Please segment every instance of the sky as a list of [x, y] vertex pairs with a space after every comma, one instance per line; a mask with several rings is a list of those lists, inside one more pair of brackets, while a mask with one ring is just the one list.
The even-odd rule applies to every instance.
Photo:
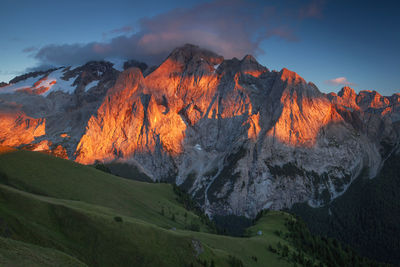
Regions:
[[214, 51], [226, 58], [241, 58], [248, 53], [254, 55], [259, 62], [271, 70], [279, 70], [285, 67], [296, 72], [306, 80], [315, 83], [322, 92], [336, 92], [347, 85], [357, 90], [375, 90], [386, 96], [400, 91], [400, 17], [398, 13], [400, 5], [393, 1], [291, 0], [230, 0], [180, 0], [166, 1], [98, 0], [94, 1], [0, 0], [0, 81], [7, 82], [15, 76], [31, 71], [57, 66], [79, 65], [91, 60], [118, 58], [141, 60], [151, 65], [158, 65], [176, 47], [189, 42]]

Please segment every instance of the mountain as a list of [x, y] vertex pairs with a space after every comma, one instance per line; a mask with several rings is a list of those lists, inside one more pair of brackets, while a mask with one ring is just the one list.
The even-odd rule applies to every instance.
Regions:
[[84, 164], [92, 164], [96, 162], [122, 162], [133, 166], [153, 180], [174, 182], [191, 194], [209, 215], [244, 215], [253, 218], [260, 210], [289, 208], [295, 203], [307, 201], [314, 207], [324, 205], [344, 193], [351, 183], [366, 169], [368, 178], [376, 177], [388, 155], [398, 146], [400, 129], [400, 93], [387, 98], [374, 91], [361, 91], [358, 95], [352, 88], [344, 87], [339, 93], [323, 94], [315, 85], [289, 70], [271, 71], [258, 63], [254, 57], [248, 55], [241, 59], [226, 59], [212, 52], [193, 45], [185, 45], [174, 50], [160, 66], [151, 68], [134, 60], [124, 64], [126, 69], [109, 62], [90, 62], [77, 68], [65, 67], [37, 74], [33, 73], [18, 77], [0, 89], [0, 145], [43, 151]]

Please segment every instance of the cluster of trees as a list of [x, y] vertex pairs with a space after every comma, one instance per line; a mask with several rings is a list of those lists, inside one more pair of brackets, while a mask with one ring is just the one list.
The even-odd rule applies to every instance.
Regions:
[[136, 166], [125, 163], [119, 162], [114, 161], [114, 162], [103, 163], [103, 162], [96, 160], [92, 166], [97, 169], [104, 172], [123, 178], [139, 181], [151, 183], [153, 183], [153, 181], [144, 173], [139, 170]]
[[0, 171], [0, 183], [7, 185], [9, 184], [8, 177], [6, 173], [4, 173], [1, 169]]
[[246, 229], [251, 226], [254, 225], [253, 220], [250, 219], [244, 216], [228, 215], [224, 216], [218, 215], [213, 216], [213, 220], [215, 223], [217, 231], [217, 234], [233, 236], [240, 237], [246, 236]]
[[[242, 267], [244, 266], [242, 261], [234, 256], [230, 255], [228, 257], [228, 262], [229, 266], [234, 267]], [[208, 267], [215, 267], [216, 265], [213, 259], [211, 259], [211, 261], [204, 260], [198, 259], [197, 261], [201, 266]], [[190, 265], [190, 267], [192, 267], [194, 266], [192, 262]]]
[[99, 161], [96, 160], [94, 164], [94, 167], [99, 170], [104, 172], [112, 174], [110, 173], [112, 173], [110, 169], [104, 164]]
[[[189, 194], [184, 191], [178, 186], [175, 184], [173, 184], [173, 190], [177, 197], [176, 200], [183, 205], [186, 210], [191, 211], [197, 215], [200, 219], [200, 221], [204, 224], [209, 228], [209, 232], [213, 233], [217, 233], [217, 231], [215, 223], [205, 214], [203, 210], [192, 198]], [[199, 231], [200, 229], [200, 225], [194, 221], [190, 221], [192, 222], [188, 225], [188, 229], [189, 229], [193, 231]]]
[[311, 208], [304, 204], [294, 206], [291, 211], [299, 216], [305, 221], [312, 232], [325, 236], [336, 238], [342, 242], [350, 245], [360, 254], [378, 261], [396, 264], [400, 263], [400, 204], [400, 155], [393, 154], [386, 161], [378, 176], [372, 179], [370, 179], [365, 175], [356, 179], [346, 192], [346, 193], [325, 207], [317, 209]]
[[297, 251], [290, 252], [287, 246], [283, 246], [278, 244], [277, 249], [282, 257], [286, 257], [295, 263], [305, 266], [326, 266], [330, 267], [341, 266], [385, 266], [383, 265], [364, 257], [359, 256], [355, 251], [348, 246], [344, 246], [335, 239], [322, 237], [311, 234], [305, 223], [300, 219], [300, 218], [287, 220], [285, 224], [289, 231], [286, 237], [291, 244], [296, 247]]

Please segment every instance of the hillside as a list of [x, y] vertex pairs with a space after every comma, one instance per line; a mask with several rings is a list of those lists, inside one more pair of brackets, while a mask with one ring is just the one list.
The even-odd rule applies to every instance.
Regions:
[[267, 212], [251, 227], [246, 231], [246, 237], [234, 237], [217, 235], [194, 213], [183, 208], [169, 184], [147, 183], [134, 181], [113, 176], [90, 167], [37, 152], [4, 150], [0, 156], [0, 244], [0, 263], [22, 266], [27, 262], [42, 266], [69, 266], [73, 265], [104, 266], [210, 266], [271, 266], [292, 266], [294, 254], [299, 256], [298, 262], [305, 264], [320, 262], [302, 249], [294, 239], [289, 238], [288, 222], [296, 222], [294, 218], [283, 212]]
[[7, 238], [0, 237], [0, 266], [13, 266], [17, 267], [30, 266], [34, 267], [47, 266], [64, 266], [78, 267], [88, 266], [74, 258], [66, 254], [61, 252], [54, 249], [45, 248]]
[[400, 234], [398, 226], [400, 218], [400, 198], [399, 194], [400, 186], [400, 154], [393, 152], [385, 162], [379, 175], [373, 179], [368, 179], [364, 173], [358, 178], [342, 196], [334, 200], [325, 207], [314, 209], [305, 204], [295, 204], [291, 211], [302, 217], [313, 232], [322, 235], [333, 237], [352, 246], [357, 251], [361, 254], [380, 261], [399, 265], [400, 261], [400, 257], [399, 253], [400, 247]]
[[[171, 185], [142, 183], [115, 177], [92, 168], [39, 153], [24, 151], [17, 151], [0, 155], [0, 168], [2, 175], [0, 188], [1, 196], [0, 214], [3, 235], [24, 242], [24, 246], [31, 244], [52, 248], [72, 256], [90, 266], [96, 265], [105, 266], [128, 266], [134, 263], [138, 266], [183, 266], [192, 263], [198, 265], [201, 260], [214, 260], [217, 264], [226, 265], [229, 255], [238, 256], [245, 264], [254, 254], [261, 261], [273, 262], [277, 266], [288, 265], [264, 248], [259, 248], [260, 241], [266, 245], [280, 239], [274, 236], [273, 230], [284, 230], [283, 220], [285, 215], [279, 215], [269, 223], [272, 229], [265, 232], [266, 237], [273, 237], [267, 242], [259, 238], [245, 240], [234, 238], [207, 234], [207, 226], [202, 223], [196, 215], [184, 209], [176, 200]], [[185, 221], [197, 223], [203, 232], [193, 232], [185, 230]], [[62, 264], [64, 260], [60, 255], [54, 255]], [[117, 222], [119, 216], [123, 222]], [[171, 220], [174, 213], [175, 220]]]

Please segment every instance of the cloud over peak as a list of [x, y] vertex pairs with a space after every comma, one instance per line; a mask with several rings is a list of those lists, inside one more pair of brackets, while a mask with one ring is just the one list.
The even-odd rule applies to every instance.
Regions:
[[[52, 44], [43, 47], [33, 54], [40, 64], [67, 65], [81, 64], [90, 60], [98, 60], [115, 57], [140, 60], [152, 64], [159, 64], [174, 48], [187, 43], [192, 43], [211, 50], [227, 58], [236, 57], [241, 57], [247, 54], [259, 54], [264, 52], [260, 47], [261, 42], [273, 36], [289, 41], [297, 41], [298, 39], [290, 25], [306, 17], [312, 17], [320, 11], [316, 6], [315, 1], [311, 2], [312, 6], [307, 5], [303, 6], [296, 4], [290, 10], [285, 10], [273, 1], [267, 6], [262, 2], [238, 0], [219, 0], [200, 4], [190, 8], [179, 8], [148, 18], [139, 19], [139, 29], [135, 33], [129, 25], [104, 33], [103, 37], [119, 35], [106, 42], [94, 42], [83, 44]], [[283, 22], [279, 19], [289, 14], [293, 14], [289, 20]], [[296, 15], [304, 13], [303, 17]]]

